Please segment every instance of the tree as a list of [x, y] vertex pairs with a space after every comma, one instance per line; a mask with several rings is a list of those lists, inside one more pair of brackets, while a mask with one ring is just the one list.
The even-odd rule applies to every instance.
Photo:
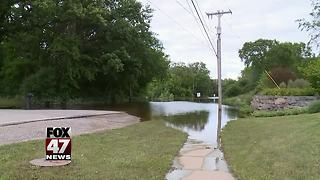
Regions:
[[1, 12], [0, 30], [7, 32], [0, 45], [3, 50], [2, 66], [0, 70], [1, 84], [8, 89], [1, 90], [3, 94], [20, 94], [28, 92], [34, 92], [36, 97], [50, 98], [57, 97], [64, 99], [76, 97], [99, 97], [114, 101], [139, 94], [154, 78], [159, 77], [166, 73], [169, 63], [160, 42], [155, 38], [154, 33], [149, 29], [153, 11], [148, 7], [144, 7], [135, 0], [99, 0], [95, 1], [83, 0], [70, 1], [62, 0], [45, 0], [23, 1], [10, 1], [11, 5], [1, 6], [6, 10]]
[[254, 74], [253, 77], [254, 77], [253, 81], [256, 82], [259, 77], [263, 72], [270, 62], [269, 62], [267, 58], [267, 54], [270, 50], [271, 49], [278, 44], [279, 44], [279, 42], [275, 40], [270, 40], [260, 39], [254, 42], [247, 42], [243, 45], [242, 49], [239, 50], [239, 56], [241, 60], [242, 61], [243, 61], [246, 67], [252, 67], [252, 73]]
[[320, 60], [317, 60], [313, 61], [309, 61], [307, 65], [305, 67], [301, 67], [301, 69], [300, 69], [303, 73], [304, 77], [310, 82], [312, 87], [316, 89], [320, 94]]
[[[286, 71], [294, 74], [286, 77], [296, 77], [299, 72], [296, 68], [304, 61], [313, 58], [314, 54], [312, 53], [311, 48], [304, 43], [296, 43], [286, 42], [282, 43], [274, 40], [266, 40], [260, 39], [254, 42], [248, 42], [244, 44], [243, 48], [239, 52], [240, 59], [245, 62], [247, 75], [246, 76], [250, 78], [251, 82], [255, 82], [254, 86], [258, 85], [259, 80], [266, 70], [272, 72], [276, 69], [279, 68], [288, 69]], [[274, 76], [275, 79], [281, 79], [280, 83], [284, 81], [286, 82], [290, 79], [283, 79], [282, 77], [278, 77]], [[252, 75], [248, 75], [249, 70]], [[272, 73], [275, 74], [280, 74], [278, 73]]]
[[279, 43], [278, 41], [274, 40], [258, 39], [260, 40], [258, 40], [254, 42], [247, 42], [243, 45], [242, 49], [239, 50], [239, 56], [246, 66], [247, 67], [251, 66], [256, 67], [262, 68], [268, 63], [266, 59], [266, 56], [270, 49], [271, 49]]
[[[148, 90], [149, 94], [153, 99], [157, 99], [165, 95], [169, 96], [173, 96], [177, 99], [181, 99], [192, 98], [196, 97], [196, 93], [201, 93], [201, 97], [206, 97], [213, 94], [213, 82], [210, 78], [209, 71], [204, 63], [200, 62], [198, 62], [187, 65], [183, 63], [174, 63], [170, 66], [167, 77], [161, 80], [155, 80], [150, 84]], [[170, 99], [169, 97], [165, 99]]]
[[299, 24], [299, 28], [302, 30], [309, 32], [309, 33], [311, 37], [309, 43], [316, 44], [319, 48], [320, 42], [319, 44], [320, 36], [320, 15], [319, 17], [320, 11], [320, 1], [318, 0], [312, 0], [312, 4], [313, 8], [311, 13], [310, 14], [310, 15], [312, 19], [310, 20], [304, 19], [306, 18], [300, 19], [298, 20]]

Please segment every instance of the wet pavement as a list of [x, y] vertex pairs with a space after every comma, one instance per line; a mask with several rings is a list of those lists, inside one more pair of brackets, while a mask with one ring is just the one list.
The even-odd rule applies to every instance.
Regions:
[[[121, 112], [113, 112], [101, 111], [97, 112], [93, 111], [43, 111], [40, 112], [36, 110], [34, 118], [31, 117], [32, 111], [13, 111], [9, 110], [8, 112], [5, 112], [7, 116], [0, 116], [1, 121], [0, 126], [0, 145], [20, 142], [37, 139], [44, 139], [45, 135], [46, 127], [71, 127], [72, 131], [72, 135], [77, 135], [91, 133], [111, 129], [121, 128], [130, 125], [140, 122], [140, 118]], [[26, 120], [24, 117], [23, 112], [27, 113], [26, 114]], [[1, 110], [1, 112], [3, 115], [5, 110]], [[57, 119], [58, 116], [63, 119]], [[56, 118], [55, 120], [49, 120], [53, 118]], [[8, 115], [13, 112], [12, 116]], [[44, 115], [48, 112], [48, 116]], [[66, 113], [61, 116], [61, 113]], [[17, 112], [20, 114], [13, 114]], [[10, 117], [14, 117], [11, 120]], [[8, 123], [9, 121], [11, 125]]]
[[206, 144], [204, 142], [188, 139], [188, 140], [180, 151], [179, 155], [175, 158], [173, 166], [173, 170], [167, 174], [166, 179], [171, 180], [177, 180], [179, 179], [186, 180], [234, 180], [233, 176], [229, 172], [228, 166], [224, 159], [223, 154], [219, 149], [215, 149], [212, 145]]
[[11, 125], [21, 124], [29, 122], [43, 121], [50, 120], [64, 119], [67, 118], [67, 119], [76, 118], [87, 117], [103, 115], [108, 115], [117, 113], [121, 113], [122, 112], [110, 111], [102, 111], [82, 110], [0, 110], [0, 126], [4, 126]]

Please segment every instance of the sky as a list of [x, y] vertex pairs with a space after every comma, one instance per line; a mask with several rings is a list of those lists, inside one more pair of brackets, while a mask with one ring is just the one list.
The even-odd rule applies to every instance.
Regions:
[[[227, 10], [232, 9], [233, 15], [224, 15], [222, 18], [222, 79], [229, 78], [236, 79], [240, 76], [244, 66], [239, 57], [238, 52], [242, 47], [245, 42], [254, 41], [260, 38], [269, 39], [275, 39], [284, 42], [303, 42], [307, 43], [309, 39], [308, 32], [299, 31], [297, 19], [308, 18], [312, 8], [310, 0], [268, 0], [264, 1], [252, 0], [196, 0], [203, 15], [203, 19], [207, 25], [214, 44], [216, 44], [216, 32], [217, 18], [210, 19], [204, 14], [207, 12], [215, 12], [218, 10]], [[192, 5], [190, 0], [137, 0], [146, 5], [150, 5], [154, 10], [151, 25], [152, 31], [156, 33], [158, 39], [162, 42], [165, 49], [165, 53], [168, 54], [172, 62], [180, 62], [191, 63], [200, 61], [205, 63], [210, 71], [210, 76], [217, 79], [217, 71], [216, 58], [201, 30], [199, 25], [193, 15], [196, 15], [193, 10], [193, 14], [188, 6], [188, 2]]]

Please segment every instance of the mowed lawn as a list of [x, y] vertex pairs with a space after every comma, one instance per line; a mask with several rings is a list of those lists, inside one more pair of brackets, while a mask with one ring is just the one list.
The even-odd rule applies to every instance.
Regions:
[[34, 167], [28, 163], [32, 159], [44, 157], [44, 141], [40, 140], [10, 145], [0, 146], [0, 179], [95, 179], [149, 179], [164, 179], [165, 175], [170, 169], [174, 158], [185, 141], [187, 137], [187, 135], [177, 130], [172, 129], [165, 126], [163, 121], [158, 120], [145, 122], [120, 129], [107, 131], [100, 133], [78, 136], [73, 138], [72, 146], [73, 150], [73, 160], [71, 164], [65, 167], [45, 168]]
[[222, 136], [223, 147], [227, 161], [236, 177], [241, 180], [316, 180], [320, 180], [320, 114], [305, 114], [305, 115], [265, 118], [254, 118], [242, 119], [230, 122], [223, 131]]

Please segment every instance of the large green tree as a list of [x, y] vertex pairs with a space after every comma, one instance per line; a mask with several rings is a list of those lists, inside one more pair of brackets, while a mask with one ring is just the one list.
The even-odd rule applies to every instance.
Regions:
[[262, 74], [266, 71], [272, 71], [274, 68], [283, 67], [290, 69], [294, 72], [298, 72], [297, 67], [303, 60], [311, 58], [314, 56], [311, 51], [311, 48], [304, 43], [296, 43], [286, 42], [282, 43], [275, 40], [270, 40], [260, 39], [253, 42], [248, 42], [244, 44], [243, 48], [239, 50], [239, 56], [246, 66], [246, 72], [252, 73], [252, 75], [245, 74], [249, 77], [252, 78], [251, 81], [256, 83], [253, 85], [257, 85], [258, 80], [260, 79]]
[[157, 99], [164, 96], [174, 96], [175, 99], [181, 99], [192, 98], [196, 97], [196, 93], [201, 93], [202, 97], [211, 96], [213, 93], [213, 82], [210, 78], [209, 71], [204, 63], [200, 62], [195, 62], [197, 63], [192, 63], [187, 65], [184, 63], [175, 63], [171, 64], [167, 77], [166, 77], [161, 80], [157, 80], [150, 84], [149, 89], [149, 94], [153, 99]]
[[151, 31], [150, 26], [152, 11], [149, 7], [144, 7], [135, 0], [76, 0], [72, 1], [60, 0], [34, 0], [30, 1], [15, 1], [10, 5], [5, 7], [4, 15], [0, 15], [5, 22], [4, 28], [6, 32], [6, 38], [1, 42], [3, 49], [3, 66], [0, 72], [2, 90], [2, 94], [15, 94], [33, 92], [36, 97], [43, 98], [58, 97], [64, 99], [75, 97], [103, 97], [113, 101], [117, 98], [121, 98], [136, 95], [154, 78], [160, 76], [165, 73], [168, 67], [168, 60], [162, 50], [162, 46]]
[[[318, 0], [312, 0], [312, 4], [313, 8], [312, 7], [312, 12], [310, 13], [311, 19], [302, 19], [298, 20], [299, 22], [299, 27], [303, 30], [309, 32], [311, 37], [309, 43], [316, 44], [319, 48], [320, 44], [320, 1]], [[310, 61], [303, 65], [300, 70], [301, 70], [305, 78], [311, 83], [313, 88], [317, 89], [320, 94], [320, 60], [318, 56], [314, 61]]]

